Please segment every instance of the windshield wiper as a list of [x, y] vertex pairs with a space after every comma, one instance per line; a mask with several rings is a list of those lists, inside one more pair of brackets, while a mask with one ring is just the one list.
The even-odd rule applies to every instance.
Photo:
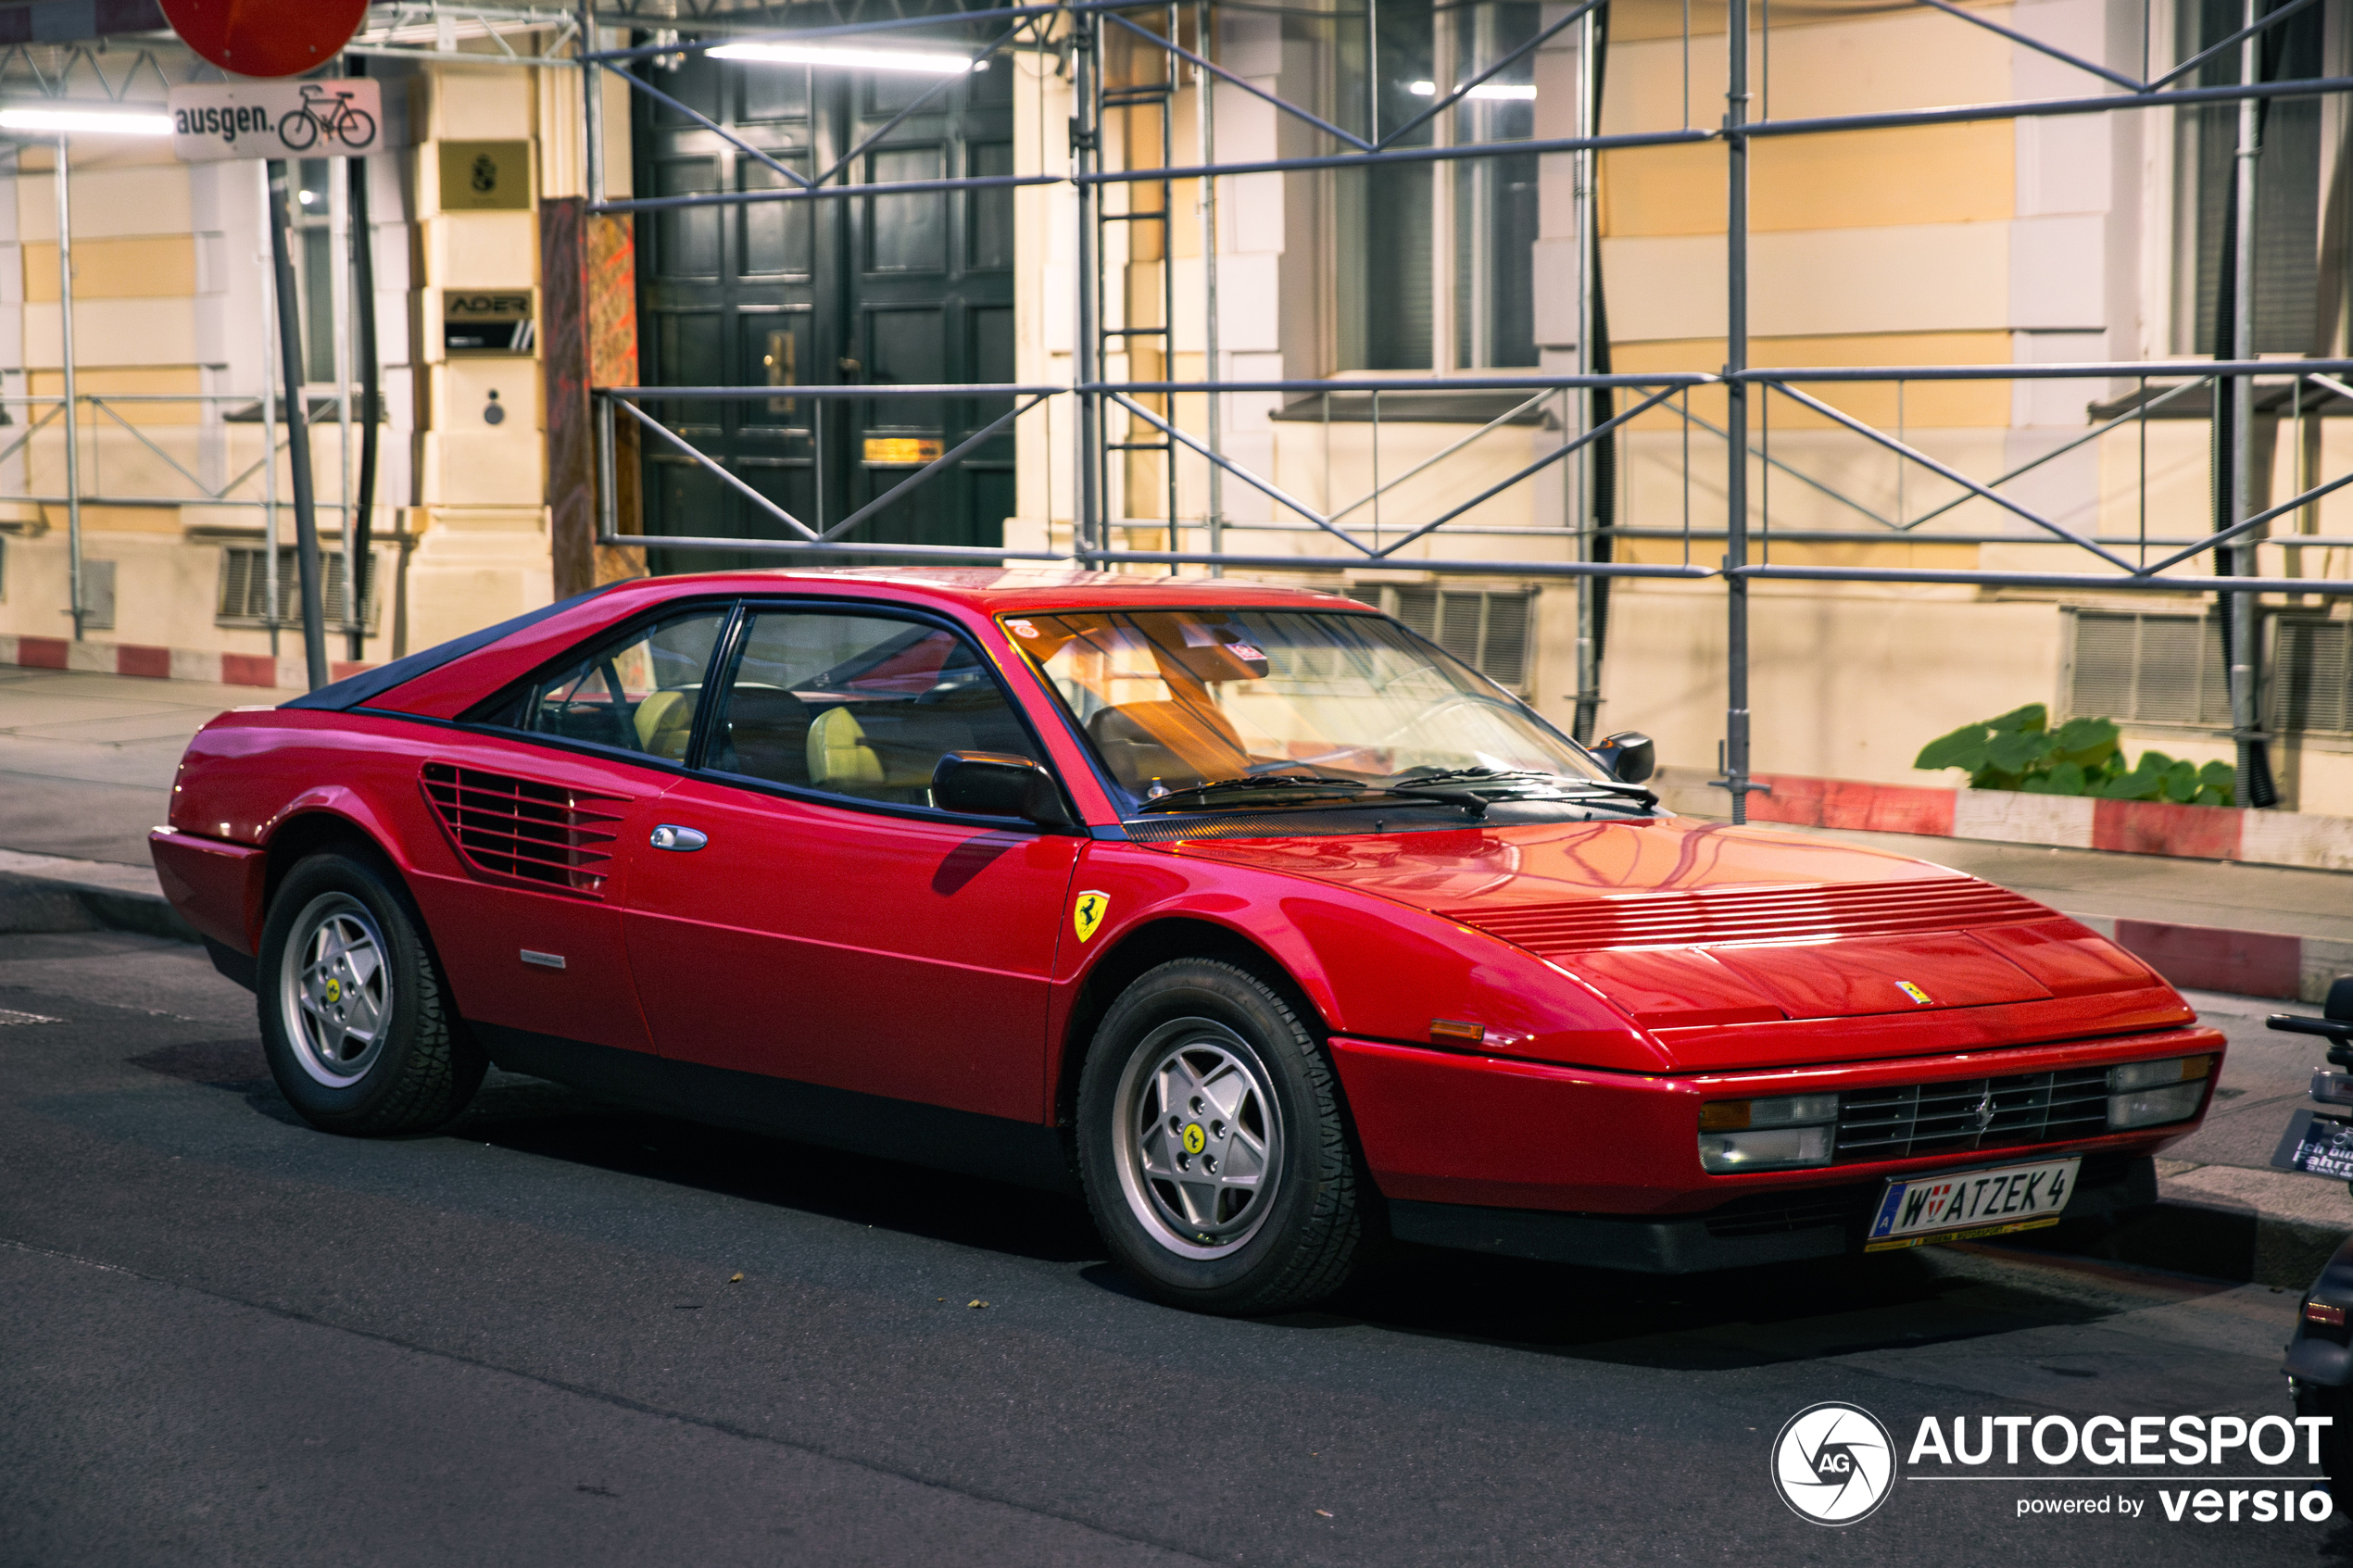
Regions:
[[1657, 805], [1657, 796], [1639, 785], [1575, 778], [1541, 771], [1466, 768], [1416, 776], [1408, 782], [1390, 784], [1383, 787], [1390, 794], [1456, 804], [1473, 817], [1484, 816], [1489, 805], [1530, 800], [1582, 800], [1597, 804], [1596, 796], [1630, 809], [1647, 809]]
[[1279, 789], [1306, 793], [1309, 797], [1355, 794], [1370, 787], [1360, 781], [1319, 775], [1266, 775], [1239, 776], [1203, 783], [1152, 797], [1139, 806], [1139, 811], [1149, 812], [1186, 809], [1186, 804], [1219, 792]]
[[1592, 780], [1532, 770], [1502, 770], [1481, 767], [1468, 767], [1418, 773], [1383, 786], [1392, 792], [1408, 793], [1427, 785], [1506, 784], [1538, 780], [1558, 789], [1604, 793], [1642, 799], [1645, 803], [1655, 804], [1656, 795], [1644, 786], [1610, 781]]

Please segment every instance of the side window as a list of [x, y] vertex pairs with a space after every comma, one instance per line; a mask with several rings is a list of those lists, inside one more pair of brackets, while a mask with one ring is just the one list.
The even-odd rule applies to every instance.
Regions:
[[977, 651], [961, 637], [939, 628], [876, 616], [783, 610], [755, 613], [715, 721], [707, 765], [715, 771], [879, 802], [929, 805], [929, 781], [941, 756], [952, 750], [982, 749], [1038, 758], [1033, 743]]
[[484, 722], [635, 752], [670, 761], [684, 761], [711, 654], [729, 611], [724, 607], [705, 609], [635, 629], [596, 645], [520, 693], [512, 694], [478, 717]]

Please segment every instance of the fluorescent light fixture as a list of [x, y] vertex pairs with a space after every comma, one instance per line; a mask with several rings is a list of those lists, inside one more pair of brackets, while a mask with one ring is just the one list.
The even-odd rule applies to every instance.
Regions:
[[[1533, 101], [1537, 96], [1537, 88], [1531, 84], [1505, 84], [1483, 83], [1470, 89], [1466, 96], [1473, 100]], [[1408, 84], [1408, 91], [1416, 96], [1432, 97], [1438, 95], [1435, 84], [1428, 81], [1416, 81]]]
[[897, 70], [951, 76], [987, 69], [987, 60], [974, 61], [967, 56], [847, 46], [770, 42], [748, 42], [720, 45], [706, 51], [711, 57], [777, 63], [787, 63], [882, 70]]
[[109, 111], [76, 108], [0, 107], [0, 130], [55, 132], [90, 132], [168, 137], [174, 130], [169, 114]]

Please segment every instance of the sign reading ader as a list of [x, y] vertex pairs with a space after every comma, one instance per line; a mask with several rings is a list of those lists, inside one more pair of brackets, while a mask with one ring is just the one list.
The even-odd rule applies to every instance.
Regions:
[[365, 156], [382, 145], [381, 82], [367, 77], [300, 82], [243, 82], [172, 87], [169, 99], [176, 156], [186, 161]]

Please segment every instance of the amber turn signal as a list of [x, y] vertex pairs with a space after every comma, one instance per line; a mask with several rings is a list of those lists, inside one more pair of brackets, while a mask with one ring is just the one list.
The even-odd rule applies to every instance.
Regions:
[[1435, 1043], [1478, 1044], [1484, 1040], [1484, 1025], [1474, 1022], [1443, 1019], [1432, 1019], [1429, 1025], [1429, 1036]]

